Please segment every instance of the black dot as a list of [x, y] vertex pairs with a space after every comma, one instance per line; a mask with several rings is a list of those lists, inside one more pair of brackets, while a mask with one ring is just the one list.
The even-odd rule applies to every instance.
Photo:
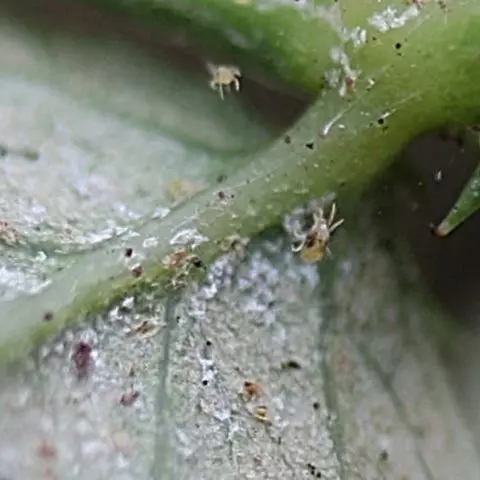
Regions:
[[397, 50], [401, 48], [402, 46], [403, 45], [399, 42], [398, 41], [395, 45], [395, 49], [397, 49]]
[[314, 410], [318, 410], [320, 407], [320, 406], [319, 402], [314, 402], [313, 405]]
[[204, 379], [203, 381], [202, 379], [202, 385], [207, 386], [208, 384], [208, 380]]
[[385, 119], [382, 117], [380, 117], [377, 121], [377, 122], [379, 125], [383, 125], [385, 123]]
[[203, 268], [204, 266], [204, 265], [201, 259], [197, 258], [195, 258], [192, 260], [192, 264], [197, 268]]
[[305, 146], [311, 150], [315, 149], [314, 148], [314, 142], [308, 142], [310, 143], [306, 143]]
[[322, 476], [321, 472], [317, 472], [316, 477], [317, 478], [321, 478]]
[[209, 340], [206, 340], [206, 344], [207, 346], [211, 346], [212, 344], [213, 343]]
[[131, 257], [133, 253], [133, 249], [131, 248], [126, 248], [125, 251], [125, 257], [129, 258]]
[[284, 138], [284, 142], [287, 144], [290, 144], [291, 142], [291, 137], [288, 135], [287, 134]]
[[380, 460], [384, 461], [388, 460], [389, 456], [388, 452], [386, 450], [382, 450], [380, 453], [379, 458], [380, 456]]

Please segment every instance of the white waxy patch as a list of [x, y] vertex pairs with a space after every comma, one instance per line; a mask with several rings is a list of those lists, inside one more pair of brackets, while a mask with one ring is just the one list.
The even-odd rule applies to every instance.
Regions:
[[339, 89], [339, 93], [341, 96], [345, 96], [348, 90], [347, 85], [347, 78], [350, 83], [354, 85], [360, 73], [361, 72], [352, 68], [350, 64], [350, 60], [348, 56], [342, 47], [333, 47], [330, 51], [330, 56], [333, 62], [337, 63], [341, 68], [345, 77], [340, 81]]
[[193, 249], [199, 245], [209, 240], [207, 237], [199, 233], [197, 229], [193, 228], [188, 229], [184, 229], [180, 231], [173, 236], [170, 241], [170, 245], [183, 246], [189, 246]]
[[407, 22], [419, 16], [420, 10], [416, 4], [413, 4], [401, 13], [398, 12], [396, 8], [390, 7], [386, 8], [383, 12], [375, 14], [368, 19], [369, 24], [382, 33], [385, 33], [391, 29], [396, 29], [405, 26]]
[[367, 34], [366, 30], [361, 28], [362, 27], [357, 26], [349, 32], [347, 34], [347, 39], [351, 40], [354, 46], [358, 48], [359, 47], [365, 44], [367, 40]]

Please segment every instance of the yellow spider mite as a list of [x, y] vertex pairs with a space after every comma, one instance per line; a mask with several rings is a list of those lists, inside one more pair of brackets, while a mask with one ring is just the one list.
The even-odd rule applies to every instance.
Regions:
[[210, 81], [210, 86], [213, 90], [218, 91], [222, 100], [224, 99], [224, 88], [226, 88], [230, 91], [232, 83], [236, 91], [240, 91], [240, 83], [239, 79], [241, 76], [241, 71], [237, 67], [224, 65], [214, 65], [208, 62], [207, 68], [212, 77]]
[[344, 218], [335, 222], [336, 205], [333, 202], [328, 220], [325, 216], [323, 209], [319, 208], [313, 215], [314, 223], [306, 233], [293, 232], [294, 238], [299, 244], [292, 246], [292, 252], [299, 252], [302, 259], [308, 263], [315, 263], [321, 261], [327, 251], [331, 235], [336, 229], [344, 223]]

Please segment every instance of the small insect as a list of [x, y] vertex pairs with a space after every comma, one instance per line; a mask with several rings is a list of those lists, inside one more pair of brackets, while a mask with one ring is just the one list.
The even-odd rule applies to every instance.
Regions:
[[240, 83], [239, 79], [241, 76], [241, 72], [237, 67], [224, 65], [214, 65], [208, 62], [207, 68], [212, 77], [210, 82], [210, 86], [213, 90], [218, 91], [222, 100], [224, 99], [224, 90], [225, 86], [230, 92], [231, 85], [233, 84], [236, 91], [240, 91]]
[[308, 263], [313, 263], [321, 261], [326, 253], [330, 252], [328, 246], [331, 235], [337, 228], [343, 224], [344, 218], [335, 222], [336, 205], [333, 202], [328, 220], [325, 216], [323, 209], [319, 207], [318, 212], [313, 214], [314, 222], [307, 233], [299, 233], [298, 230], [293, 231], [294, 241], [300, 243], [292, 245], [292, 251], [296, 253], [299, 252], [302, 259]]

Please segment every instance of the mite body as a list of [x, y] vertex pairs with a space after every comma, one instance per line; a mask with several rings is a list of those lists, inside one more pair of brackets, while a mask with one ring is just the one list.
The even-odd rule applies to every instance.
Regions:
[[208, 63], [207, 68], [213, 78], [210, 81], [210, 86], [213, 90], [218, 91], [223, 101], [224, 97], [224, 88], [226, 88], [230, 91], [232, 83], [236, 91], [240, 91], [240, 83], [239, 79], [241, 76], [241, 70], [234, 66], [220, 65], [215, 65]]
[[333, 202], [329, 217], [325, 217], [323, 209], [319, 208], [313, 215], [314, 222], [310, 229], [305, 233], [301, 233], [297, 231], [292, 232], [296, 243], [292, 247], [292, 252], [300, 252], [301, 259], [308, 263], [315, 263], [321, 261], [325, 255], [329, 251], [328, 247], [331, 235], [337, 228], [343, 224], [344, 218], [335, 222], [336, 205]]

